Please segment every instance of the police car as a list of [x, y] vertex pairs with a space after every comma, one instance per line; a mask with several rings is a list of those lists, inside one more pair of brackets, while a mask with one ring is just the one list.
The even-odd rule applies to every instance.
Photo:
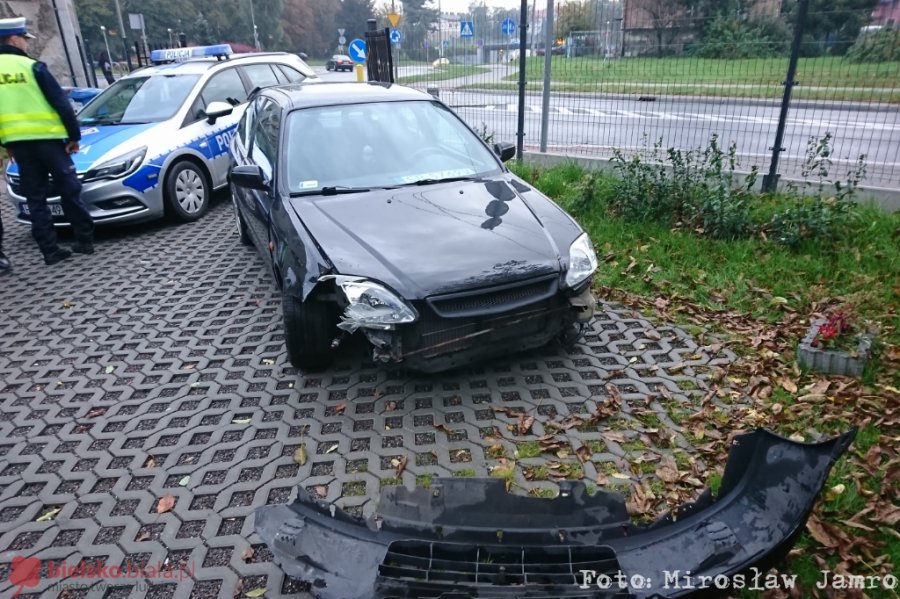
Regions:
[[[207, 211], [212, 191], [226, 185], [229, 162], [227, 150], [236, 126], [254, 89], [289, 82], [320, 82], [313, 70], [295, 54], [281, 53], [234, 54], [228, 44], [153, 51], [149, 59], [153, 64], [123, 77], [86, 104], [78, 113], [82, 136], [80, 152], [72, 157], [83, 185], [82, 198], [96, 224], [147, 221], [169, 214], [182, 222], [196, 220]], [[9, 196], [15, 205], [19, 222], [29, 222], [27, 202], [21, 191], [17, 165], [11, 162], [6, 174]], [[49, 205], [56, 224], [66, 225], [59, 198], [51, 189]]]

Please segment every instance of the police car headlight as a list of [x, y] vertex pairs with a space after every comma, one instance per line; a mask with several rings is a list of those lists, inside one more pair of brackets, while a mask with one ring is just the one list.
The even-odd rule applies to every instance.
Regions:
[[143, 161], [147, 151], [147, 147], [142, 147], [136, 150], [104, 162], [88, 170], [83, 177], [84, 182], [106, 179], [112, 179], [124, 177], [136, 171]]

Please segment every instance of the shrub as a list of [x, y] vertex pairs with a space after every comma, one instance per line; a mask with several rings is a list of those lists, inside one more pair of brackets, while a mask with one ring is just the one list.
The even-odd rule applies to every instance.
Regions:
[[846, 58], [853, 63], [900, 61], [900, 30], [889, 27], [860, 37], [850, 49]]
[[689, 49], [692, 55], [704, 58], [729, 59], [760, 58], [783, 56], [788, 50], [792, 32], [784, 21], [770, 18], [759, 18], [745, 21], [733, 17], [719, 16], [711, 22], [704, 33], [702, 41]]

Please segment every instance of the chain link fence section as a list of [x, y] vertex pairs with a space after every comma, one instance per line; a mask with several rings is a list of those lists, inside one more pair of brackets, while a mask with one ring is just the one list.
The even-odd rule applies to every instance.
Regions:
[[[400, 24], [404, 39], [395, 48], [400, 83], [431, 90], [456, 109], [473, 128], [494, 141], [514, 141], [517, 137], [519, 57], [526, 53], [524, 136], [526, 150], [611, 159], [616, 149], [627, 156], [652, 150], [654, 144], [686, 150], [706, 147], [714, 134], [722, 145], [735, 144], [741, 170], [767, 173], [771, 164], [794, 39], [798, 31], [796, 78], [790, 94], [778, 166], [781, 177], [803, 179], [810, 145], [830, 135], [830, 180], [846, 180], [864, 162], [867, 186], [900, 189], [900, 32], [880, 9], [839, 9], [822, 0], [812, 0], [801, 30], [797, 28], [798, 1], [748, 0], [733, 3], [738, 11], [712, 14], [714, 3], [667, 0], [583, 0], [553, 6], [553, 29], [548, 36], [547, 7], [540, 1], [528, 4], [526, 45], [520, 48], [521, 11], [473, 6], [469, 13], [443, 14], [432, 30], [414, 23]], [[547, 117], [546, 146], [541, 145], [541, 116]], [[552, 93], [547, 103], [541, 99], [545, 79]], [[549, 77], [545, 70], [545, 53], [551, 53]]]

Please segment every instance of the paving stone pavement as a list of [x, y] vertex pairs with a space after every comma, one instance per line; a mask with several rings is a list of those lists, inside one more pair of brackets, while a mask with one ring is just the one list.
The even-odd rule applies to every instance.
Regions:
[[[35, 586], [23, 586], [21, 597], [232, 598], [239, 583], [244, 592], [265, 587], [267, 597], [303, 596], [304, 584], [283, 575], [253, 530], [253, 510], [260, 505], [289, 502], [299, 484], [356, 514], [370, 514], [382, 483], [413, 485], [436, 475], [487, 475], [503, 455], [511, 459], [520, 452], [513, 491], [556, 488], [544, 467], [551, 458], [592, 481], [600, 470], [626, 472], [634, 451], [628, 441], [642, 432], [669, 428], [671, 435], [656, 435], [659, 453], [692, 449], [677, 423], [705, 392], [711, 368], [733, 361], [735, 355], [718, 346], [701, 346], [680, 328], [656, 325], [627, 309], [603, 304], [584, 342], [569, 351], [555, 346], [439, 376], [425, 376], [373, 365], [362, 344], [345, 347], [336, 365], [326, 373], [306, 377], [291, 369], [284, 356], [279, 297], [260, 257], [237, 241], [229, 202], [220, 198], [202, 221], [183, 225], [160, 223], [101, 232], [94, 256], [77, 256], [52, 268], [44, 266], [25, 226], [15, 223], [7, 199], [0, 198], [6, 232], [5, 249], [15, 269], [0, 279], [0, 594], [11, 597], [9, 577], [15, 555], [42, 559], [42, 576]], [[191, 569], [185, 580], [153, 580], [151, 585], [125, 580], [62, 591], [47, 577], [49, 559], [75, 564], [85, 558], [109, 565], [179, 563]], [[565, 456], [534, 455], [535, 440], [569, 414], [590, 414], [609, 399], [608, 383], [618, 387], [623, 412], [611, 422], [559, 431], [556, 437], [572, 445]], [[495, 406], [536, 415], [530, 435], [515, 435], [516, 418], [494, 410]], [[170, 494], [176, 501], [170, 512], [157, 514], [158, 500]], [[586, 443], [594, 454], [581, 466], [573, 451]], [[293, 456], [304, 443], [309, 460], [301, 467]], [[395, 466], [404, 455], [410, 461], [398, 478]], [[619, 442], [606, 437], [610, 428], [618, 429]]]

